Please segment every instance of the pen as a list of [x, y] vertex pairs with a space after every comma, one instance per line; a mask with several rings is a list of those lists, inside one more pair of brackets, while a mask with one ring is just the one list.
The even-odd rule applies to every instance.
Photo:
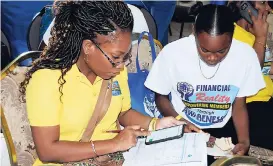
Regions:
[[[104, 132], [109, 133], [119, 133], [123, 130], [107, 130]], [[145, 131], [145, 129], [140, 129], [140, 131]]]
[[106, 130], [108, 131], [104, 131], [107, 133], [119, 133], [123, 130]]
[[[119, 133], [123, 130], [108, 130], [106, 131], [104, 132], [106, 133]], [[146, 136], [139, 136], [136, 138], [146, 138]], [[139, 129], [142, 131], [144, 131], [144, 129]]]

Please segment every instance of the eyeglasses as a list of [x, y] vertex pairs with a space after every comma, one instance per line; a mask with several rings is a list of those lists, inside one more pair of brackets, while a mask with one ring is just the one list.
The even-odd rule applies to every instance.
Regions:
[[100, 47], [95, 41], [91, 40], [95, 45], [107, 59], [111, 64], [113, 67], [116, 67], [122, 63], [125, 63], [131, 56], [131, 48], [129, 51], [124, 57], [122, 61], [120, 62], [113, 62], [115, 61], [111, 59], [110, 56], [109, 56], [104, 52], [106, 51], [103, 51]]

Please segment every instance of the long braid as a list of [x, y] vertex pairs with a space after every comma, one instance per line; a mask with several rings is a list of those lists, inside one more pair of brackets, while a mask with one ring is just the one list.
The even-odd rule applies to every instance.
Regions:
[[[34, 72], [41, 69], [61, 70], [61, 75], [57, 81], [60, 85], [59, 90], [62, 96], [62, 92], [63, 86], [66, 82], [64, 78], [65, 74], [71, 69], [72, 65], [76, 63], [79, 58], [83, 40], [88, 39], [95, 39], [97, 34], [106, 35], [118, 29], [128, 31], [132, 31], [133, 27], [133, 18], [130, 10], [124, 2], [120, 1], [61, 1], [54, 1], [54, 10], [56, 13], [55, 23], [51, 31], [52, 36], [49, 40], [49, 45], [44, 50], [39, 59], [34, 62], [33, 66], [26, 74], [26, 78], [21, 84], [20, 90], [23, 97], [25, 94], [26, 88]], [[24, 97], [22, 101], [25, 101]]]

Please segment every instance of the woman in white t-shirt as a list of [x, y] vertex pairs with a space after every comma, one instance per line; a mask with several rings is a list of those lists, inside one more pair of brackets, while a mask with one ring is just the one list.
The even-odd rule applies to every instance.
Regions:
[[[231, 11], [225, 6], [207, 5], [198, 10], [195, 22], [194, 28], [194, 34], [171, 43], [164, 47], [164, 48], [158, 56], [145, 83], [146, 87], [152, 90], [156, 93], [156, 104], [161, 113], [165, 116], [171, 116], [189, 121], [212, 135], [219, 138], [224, 137], [231, 137], [235, 147], [232, 151], [237, 155], [245, 155], [249, 147], [248, 115], [246, 107], [246, 97], [255, 94], [265, 86], [262, 76], [256, 53], [250, 46], [234, 39], [232, 39], [234, 30], [234, 22]], [[170, 93], [172, 97], [170, 102], [168, 96]], [[213, 162], [209, 158], [209, 163]]]

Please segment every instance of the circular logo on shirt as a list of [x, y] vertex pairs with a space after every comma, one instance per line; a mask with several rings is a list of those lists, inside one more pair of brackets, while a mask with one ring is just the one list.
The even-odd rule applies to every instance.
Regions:
[[238, 92], [239, 88], [235, 86], [231, 85], [227, 85], [223, 84], [223, 85], [216, 84], [210, 85], [211, 84], [195, 85], [193, 86], [192, 84], [185, 82], [178, 82], [177, 87], [178, 95], [180, 95], [181, 100], [185, 107], [182, 108], [182, 116], [186, 117], [189, 120], [193, 123], [200, 126], [212, 126], [216, 125], [217, 126], [221, 125], [225, 118], [230, 118], [230, 116], [227, 116], [232, 106], [232, 104]]
[[193, 95], [194, 91], [194, 89], [192, 85], [186, 82], [179, 82], [177, 85], [177, 90], [181, 95], [181, 99], [183, 99], [187, 101], [189, 101], [189, 97], [191, 97]]

